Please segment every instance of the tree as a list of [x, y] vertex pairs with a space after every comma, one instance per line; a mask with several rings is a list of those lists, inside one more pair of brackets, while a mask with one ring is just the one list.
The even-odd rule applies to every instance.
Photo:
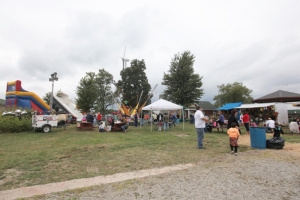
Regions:
[[106, 109], [110, 106], [114, 104], [114, 100], [112, 96], [111, 85], [112, 84], [114, 83], [113, 76], [108, 72], [103, 69], [100, 69], [97, 75], [96, 80], [96, 85], [99, 92], [98, 95], [96, 102], [97, 106], [101, 112], [102, 113], [104, 113]]
[[131, 61], [131, 66], [122, 70], [120, 73], [122, 79], [117, 82], [117, 87], [121, 88], [122, 96], [122, 101], [128, 103], [126, 104], [130, 107], [135, 108], [139, 100], [141, 93], [142, 95], [140, 102], [142, 102], [141, 103], [147, 100], [151, 87], [149, 83], [148, 84], [148, 79], [144, 71], [146, 70], [146, 66], [144, 60], [139, 60], [135, 59]]
[[99, 91], [97, 88], [96, 81], [96, 76], [94, 72], [87, 72], [85, 76], [85, 77], [82, 78], [79, 83], [79, 86], [77, 86], [76, 93], [78, 97], [76, 100], [75, 100], [78, 107], [80, 109], [84, 112], [89, 112], [91, 108], [93, 108], [96, 101], [98, 97]]
[[164, 97], [168, 100], [181, 105], [188, 106], [194, 103], [197, 103], [204, 93], [202, 88], [202, 77], [199, 76], [199, 74], [194, 73], [194, 69], [193, 67], [195, 59], [195, 56], [188, 51], [186, 51], [181, 54], [176, 54], [172, 60], [170, 66], [169, 73], [164, 73], [162, 85], [166, 85], [166, 89], [164, 91]]
[[227, 103], [234, 102], [252, 103], [250, 102], [253, 101], [253, 97], [250, 95], [252, 92], [252, 90], [247, 88], [246, 86], [243, 86], [243, 84], [238, 82], [234, 82], [233, 84], [229, 84], [225, 85], [224, 84], [217, 86], [219, 89], [219, 94], [214, 97], [215, 105], [217, 107], [219, 107]]
[[47, 92], [49, 93], [46, 93], [44, 97], [42, 98], [49, 106], [51, 97], [51, 92]]

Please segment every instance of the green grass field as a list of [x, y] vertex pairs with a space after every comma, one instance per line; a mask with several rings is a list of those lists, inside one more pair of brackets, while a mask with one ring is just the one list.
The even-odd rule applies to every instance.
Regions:
[[[214, 132], [205, 134], [204, 144], [207, 149], [202, 151], [197, 148], [197, 141], [196, 132], [194, 126], [188, 123], [184, 124], [184, 131], [181, 124], [167, 132], [160, 132], [154, 127], [151, 133], [151, 126], [139, 127], [137, 128], [130, 126], [128, 132], [125, 133], [121, 132], [99, 133], [97, 127], [92, 131], [78, 131], [75, 125], [68, 126], [66, 130], [60, 129], [52, 129], [51, 133], [33, 132], [35, 131], [15, 134], [0, 134], [1, 145], [0, 146], [0, 190], [6, 190], [20, 187], [68, 180], [73, 179], [107, 175], [123, 172], [167, 166], [182, 163], [193, 163], [201, 161], [203, 159], [209, 159], [229, 152], [228, 134]], [[287, 134], [284, 136], [287, 142], [300, 143], [300, 137], [297, 135], [289, 135], [289, 131], [285, 130]], [[250, 147], [241, 145], [238, 151], [245, 151], [251, 149]], [[243, 127], [241, 132], [245, 133]]]

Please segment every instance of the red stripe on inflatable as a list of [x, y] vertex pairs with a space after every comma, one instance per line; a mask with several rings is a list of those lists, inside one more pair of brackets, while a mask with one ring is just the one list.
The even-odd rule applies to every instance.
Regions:
[[21, 82], [22, 81], [18, 80], [17, 79], [16, 83], [15, 87], [16, 85], [16, 91], [21, 91]]
[[32, 109], [38, 112], [44, 112], [32, 101], [30, 101], [31, 107]]

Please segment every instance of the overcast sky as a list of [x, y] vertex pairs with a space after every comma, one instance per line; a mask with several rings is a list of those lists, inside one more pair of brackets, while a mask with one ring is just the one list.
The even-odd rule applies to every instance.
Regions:
[[144, 59], [147, 67], [146, 74], [152, 88], [157, 84], [153, 100], [157, 100], [159, 94], [166, 88], [161, 85], [164, 72], [168, 73], [171, 60], [175, 54], [188, 50], [195, 55], [194, 71], [202, 77], [204, 94], [201, 100], [213, 102], [214, 96], [218, 94], [218, 85], [239, 82], [248, 88], [253, 90], [252, 95], [255, 99], [279, 90], [300, 93], [300, 0], [294, 0], [194, 0], [177, 1], [173, 0], [129, 0], [125, 1], [117, 0], [106, 1], [96, 0], [18, 0], [0, 0], [0, 99], [5, 99], [6, 85], [9, 81], [21, 80], [23, 89], [35, 93], [42, 98], [46, 93], [51, 91], [52, 85], [49, 81], [50, 76], [53, 72], [57, 72], [59, 80], [54, 84], [54, 93], [60, 89], [74, 100], [77, 96], [75, 91], [81, 78], [85, 76], [85, 72], [96, 72], [103, 68], [114, 76], [114, 80], [119, 81], [125, 45], [127, 59]]

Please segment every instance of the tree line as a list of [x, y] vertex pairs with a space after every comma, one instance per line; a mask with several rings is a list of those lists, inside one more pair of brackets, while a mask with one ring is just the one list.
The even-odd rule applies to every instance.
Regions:
[[[97, 73], [93, 72], [86, 72], [84, 77], [80, 79], [79, 84], [76, 88], [77, 97], [75, 100], [79, 110], [80, 109], [84, 112], [88, 112], [93, 109], [102, 113], [116, 103], [119, 105], [123, 104], [130, 108], [135, 108], [139, 102], [138, 109], [141, 107], [143, 102], [147, 105], [151, 103], [151, 87], [145, 72], [146, 68], [145, 60], [142, 60], [135, 59], [130, 62], [130, 66], [120, 71], [121, 80], [115, 81], [112, 74], [104, 69], [99, 69]], [[200, 100], [204, 93], [202, 78], [199, 74], [195, 73], [194, 68], [195, 56], [189, 51], [185, 51], [182, 53], [175, 54], [170, 63], [169, 70], [163, 74], [163, 78], [161, 84], [165, 86], [165, 89], [163, 93], [163, 99], [168, 100], [174, 103], [187, 107], [193, 104], [197, 104]], [[237, 102], [250, 103], [253, 99], [251, 95], [252, 91], [241, 83], [235, 82], [232, 84], [224, 84], [217, 86], [219, 92], [214, 98], [216, 108], [230, 102]], [[47, 94], [43, 98], [48, 104], [51, 94], [52, 93], [45, 93]]]

